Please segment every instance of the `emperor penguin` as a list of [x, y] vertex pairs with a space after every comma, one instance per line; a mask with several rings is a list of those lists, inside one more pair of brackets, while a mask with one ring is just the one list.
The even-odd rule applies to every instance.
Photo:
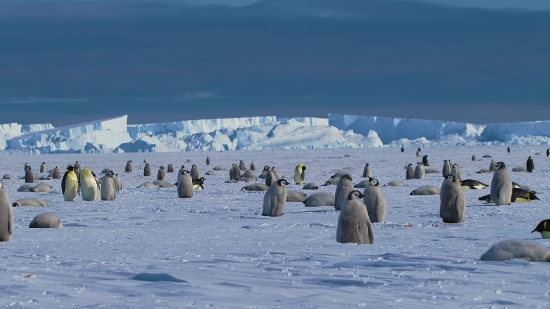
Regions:
[[191, 169], [190, 174], [193, 180], [194, 179], [200, 179], [200, 173], [198, 167], [194, 164], [193, 164]]
[[444, 223], [460, 223], [464, 222], [464, 218], [466, 210], [466, 198], [463, 190], [458, 181], [457, 177], [453, 175], [448, 175], [445, 179], [441, 187], [440, 194], [440, 216]]
[[51, 213], [42, 213], [38, 215], [34, 217], [34, 218], [29, 225], [29, 228], [62, 228], [62, 224], [58, 217]]
[[404, 145], [402, 145], [401, 148], [401, 149], [402, 154], [405, 150]]
[[417, 165], [414, 172], [414, 179], [423, 179], [425, 175], [424, 164], [423, 166], [422, 162], [417, 162]]
[[513, 239], [509, 239], [498, 242], [480, 257], [480, 261], [503, 261], [513, 259], [522, 259], [531, 262], [550, 262], [550, 250], [546, 247], [540, 244], [530, 241]]
[[373, 244], [374, 238], [371, 222], [366, 208], [361, 199], [363, 196], [360, 191], [355, 190], [348, 193], [346, 200], [343, 204], [338, 218], [336, 236], [336, 242], [341, 243]]
[[489, 171], [493, 172], [497, 170], [497, 163], [492, 159], [489, 166]]
[[271, 170], [275, 178], [274, 179], [275, 181], [280, 179], [278, 172], [275, 167], [271, 167]]
[[30, 166], [28, 166], [25, 170], [25, 183], [33, 183], [34, 181], [34, 175], [32, 171]]
[[430, 164], [428, 162], [428, 155], [424, 155], [422, 158], [422, 164], [425, 166], [430, 166]]
[[474, 153], [471, 158], [471, 161], [477, 161], [476, 155]]
[[270, 171], [271, 168], [268, 166], [264, 166], [263, 171], [262, 169], [262, 173], [258, 178], [263, 179], [267, 178], [266, 177], [267, 172]]
[[210, 160], [209, 156], [207, 156], [206, 161], [206, 165], [210, 165], [211, 164], [211, 160]]
[[286, 200], [287, 194], [286, 186], [289, 184], [285, 179], [280, 179], [275, 181], [265, 193], [263, 201], [263, 207], [262, 216], [267, 216], [276, 217], [284, 215], [284, 208]]
[[125, 168], [125, 172], [127, 173], [131, 173], [132, 171], [132, 160], [128, 160], [130, 161], [127, 161]]
[[173, 173], [174, 171], [174, 165], [172, 164], [168, 164], [167, 167], [167, 173]]
[[240, 160], [239, 167], [240, 170], [242, 171], [246, 170], [246, 168], [245, 164], [243, 160]]
[[81, 173], [79, 180], [81, 193], [83, 201], [93, 201], [98, 200], [99, 195], [100, 187], [95, 177], [92, 172], [89, 168], [84, 168]]
[[62, 187], [62, 192], [64, 196], [64, 200], [67, 201], [75, 201], [77, 193], [78, 193], [78, 177], [74, 171], [74, 167], [72, 166], [68, 166], [66, 171], [63, 177], [61, 185]]
[[178, 198], [192, 198], [193, 196], [193, 180], [188, 170], [182, 170], [180, 174], [178, 176], [177, 188], [178, 194]]
[[463, 180], [462, 179], [459, 166], [458, 163], [454, 163], [452, 166], [450, 174], [456, 176], [459, 182]]
[[7, 192], [3, 187], [3, 183], [4, 182], [0, 181], [0, 242], [5, 242], [10, 241], [13, 233], [14, 223], [13, 207], [9, 200], [9, 196]]
[[265, 176], [265, 184], [270, 187], [278, 179], [276, 179], [274, 174], [270, 167]]
[[106, 201], [111, 201], [116, 199], [116, 191], [114, 179], [114, 174], [111, 170], [111, 172], [107, 173], [103, 179], [103, 181], [101, 185], [101, 200]]
[[149, 163], [145, 163], [144, 170], [144, 176], [151, 176], [151, 171]]
[[369, 163], [365, 163], [367, 164], [365, 165], [362, 177], [365, 178], [370, 178], [372, 175], [372, 173]]
[[74, 168], [74, 171], [77, 176], [77, 178], [78, 178], [81, 172], [81, 170], [79, 166], [78, 168]]
[[504, 162], [497, 162], [497, 169], [493, 175], [492, 181], [490, 187], [490, 195], [491, 199], [497, 206], [504, 205], [510, 205], [513, 187], [511, 179], [507, 170]]
[[535, 232], [539, 232], [544, 240], [550, 238], [550, 220], [548, 219], [544, 220], [542, 220], [531, 233]]
[[444, 160], [442, 171], [442, 176], [445, 177], [446, 177], [451, 174], [451, 167], [448, 160]]
[[526, 164], [526, 168], [527, 172], [531, 172], [530, 173], [534, 172], [535, 169], [534, 162], [533, 158], [530, 156], [529, 156], [527, 161]]
[[41, 166], [40, 167], [40, 173], [46, 173], [47, 171], [47, 167], [45, 162], [42, 162]]
[[406, 178], [407, 180], [414, 179], [415, 169], [411, 163], [409, 163], [406, 168]]
[[157, 180], [166, 180], [166, 172], [164, 166], [160, 166], [160, 167], [157, 174]]
[[25, 162], [24, 165], [24, 170], [28, 169], [26, 168], [30, 166], [28, 162]]
[[56, 166], [53, 171], [52, 176], [53, 179], [61, 179], [60, 171], [58, 167]]
[[510, 147], [507, 147], [507, 152], [510, 153]]
[[233, 163], [231, 169], [229, 170], [230, 178], [230, 179], [234, 179], [238, 181], [240, 179], [241, 175], [239, 166], [237, 164]]
[[294, 180], [297, 185], [302, 185], [304, 184], [305, 174], [306, 167], [305, 164], [300, 164], [295, 167], [294, 176]]
[[550, 148], [548, 148], [546, 152], [547, 157], [549, 157], [550, 155]]
[[416, 152], [416, 157], [420, 157], [421, 153], [421, 148], [419, 147]]
[[76, 169], [80, 170], [81, 168], [79, 161], [76, 161], [73, 167], [75, 171]]
[[380, 185], [377, 179], [369, 177], [370, 184], [364, 188], [363, 196], [364, 194], [363, 201], [367, 209], [371, 222], [384, 222], [386, 213], [386, 200], [384, 195], [381, 190]]
[[119, 176], [117, 175], [119, 174], [115, 174], [113, 177], [115, 187], [115, 191], [117, 192], [121, 190], [122, 190], [122, 182]]
[[346, 200], [349, 196], [350, 192], [354, 191], [354, 186], [351, 175], [347, 174], [343, 174], [345, 175], [342, 175], [339, 181], [338, 181], [335, 193], [335, 209], [337, 210], [341, 210], [342, 205]]
[[256, 171], [256, 167], [253, 161], [252, 163], [251, 161], [250, 170], [255, 171]]

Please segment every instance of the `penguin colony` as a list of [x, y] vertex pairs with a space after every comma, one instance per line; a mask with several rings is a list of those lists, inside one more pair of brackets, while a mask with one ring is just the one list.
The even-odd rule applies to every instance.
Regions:
[[[336, 231], [336, 240], [340, 243], [374, 244], [373, 223], [385, 222], [386, 210], [386, 200], [378, 180], [372, 177], [372, 171], [368, 162], [363, 170], [362, 177], [367, 179], [355, 184], [349, 172], [352, 168], [333, 174], [326, 185], [336, 185], [335, 193], [319, 192], [309, 195], [302, 192], [286, 190], [289, 183], [286, 179], [280, 178], [275, 167], [265, 166], [260, 177], [265, 179], [265, 183], [250, 183], [240, 191], [263, 192], [262, 216], [277, 217], [285, 214], [285, 203], [302, 203], [307, 207], [330, 206], [339, 211]], [[449, 160], [444, 160], [442, 171], [443, 180], [440, 189], [434, 186], [422, 186], [412, 191], [409, 195], [440, 195], [440, 216], [443, 222], [448, 224], [465, 222], [466, 212], [466, 199], [463, 190], [482, 190], [490, 187], [490, 193], [478, 199], [499, 206], [519, 202], [528, 202], [539, 199], [533, 189], [527, 186], [522, 187], [512, 182], [505, 162], [491, 160], [488, 172], [494, 172], [490, 186], [474, 179], [462, 180], [458, 163], [453, 163]], [[122, 179], [110, 169], [104, 169], [108, 172], [100, 179], [88, 168], [81, 168], [78, 160], [74, 165], [68, 165], [61, 181], [61, 192], [65, 201], [70, 202], [75, 201], [79, 196], [84, 201], [114, 201], [118, 192], [122, 189]], [[531, 261], [550, 261], [550, 250], [543, 246], [531, 242], [519, 240], [505, 240], [496, 244], [481, 256], [481, 260], [504, 260], [512, 258], [519, 258]], [[13, 207], [48, 207], [47, 202], [37, 198], [25, 198], [17, 200], [12, 204], [2, 182], [0, 180], [0, 241], [10, 241], [13, 233], [14, 223]], [[183, 165], [179, 171], [175, 186], [179, 198], [193, 198], [193, 190], [205, 190], [205, 178], [201, 177], [197, 165], [193, 164], [189, 172]], [[239, 164], [234, 163], [229, 171], [230, 180], [252, 182], [257, 180], [254, 162], [248, 170], [241, 159]], [[24, 167], [24, 181], [29, 185], [21, 187], [18, 191], [37, 192], [50, 192], [52, 187], [44, 183], [34, 184], [37, 174], [33, 174], [31, 167], [27, 162]], [[53, 213], [41, 213], [35, 217], [28, 226], [32, 228], [60, 228], [64, 225]], [[424, 166], [429, 166], [428, 155], [421, 155], [421, 150], [417, 149], [417, 157], [422, 156], [422, 162], [418, 162], [415, 169], [410, 162], [406, 167], [405, 180], [423, 179], [425, 177]], [[298, 185], [303, 185], [303, 190], [319, 190], [315, 183], [304, 184], [306, 177], [306, 165], [301, 163], [296, 166], [294, 173], [294, 182]], [[156, 182], [147, 182], [138, 188], [163, 187], [175, 187], [166, 181], [166, 170], [160, 165]], [[539, 232], [542, 238], [550, 238], [550, 219], [543, 219], [530, 233]], [[46, 162], [41, 162], [40, 173], [48, 173], [48, 179], [60, 179], [60, 171], [57, 166], [48, 172]], [[534, 157], [528, 156], [525, 172], [535, 173]], [[124, 168], [124, 173], [133, 173], [132, 160], [128, 160]], [[143, 168], [145, 178], [151, 175], [151, 166], [146, 162]], [[169, 164], [169, 172], [173, 172], [173, 164]], [[470, 160], [477, 161], [474, 154]], [[211, 164], [208, 156], [207, 165]]]

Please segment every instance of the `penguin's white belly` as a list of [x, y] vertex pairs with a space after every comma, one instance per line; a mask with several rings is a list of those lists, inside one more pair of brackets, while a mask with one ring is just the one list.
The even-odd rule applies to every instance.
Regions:
[[97, 185], [94, 179], [85, 179], [81, 187], [81, 189], [82, 199], [88, 201], [92, 201], [96, 200], [96, 197], [98, 197], [98, 192]]

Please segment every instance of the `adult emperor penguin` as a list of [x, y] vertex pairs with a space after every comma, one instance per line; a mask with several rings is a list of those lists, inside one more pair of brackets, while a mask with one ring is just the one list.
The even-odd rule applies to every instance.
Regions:
[[111, 171], [111, 172], [107, 173], [103, 179], [103, 181], [101, 185], [101, 199], [104, 201], [111, 201], [116, 199], [116, 192], [115, 183], [113, 178], [115, 174]]
[[532, 157], [530, 156], [529, 156], [527, 161], [526, 164], [526, 168], [527, 172], [531, 172], [530, 173], [534, 172], [535, 168], [534, 161]]
[[507, 147], [507, 152], [510, 153], [510, 147]]
[[193, 180], [194, 179], [200, 179], [200, 173], [198, 167], [194, 164], [193, 164], [191, 169], [190, 174]]
[[33, 183], [34, 181], [34, 175], [32, 171], [30, 166], [28, 166], [25, 170], [25, 183]]
[[13, 209], [12, 205], [9, 200], [9, 196], [7, 192], [3, 187], [3, 183], [4, 182], [0, 181], [0, 242], [6, 242], [11, 240], [12, 232], [13, 234], [14, 222]]
[[460, 185], [455, 175], [450, 175], [445, 178], [440, 191], [440, 216], [444, 223], [463, 223], [466, 210], [466, 198], [463, 190]]
[[550, 219], [545, 219], [547, 220], [542, 220], [531, 233], [536, 232], [542, 233], [541, 234], [542, 238], [546, 239], [550, 238]]
[[47, 171], [47, 167], [45, 162], [42, 162], [41, 166], [40, 167], [40, 173], [46, 173]]
[[530, 241], [513, 239], [509, 239], [498, 242], [480, 257], [480, 261], [503, 261], [513, 259], [522, 259], [531, 262], [550, 262], [550, 250], [543, 245]]
[[377, 179], [369, 177], [369, 185], [365, 187], [363, 194], [363, 202], [367, 209], [371, 222], [384, 222], [386, 213], [386, 200], [384, 195], [381, 190], [380, 185]]
[[550, 155], [550, 149], [549, 147], [546, 151], [546, 154], [548, 158]]
[[365, 163], [367, 164], [365, 165], [362, 177], [365, 178], [370, 178], [372, 175], [372, 173], [369, 163]]
[[211, 164], [211, 160], [210, 160], [209, 156], [207, 156], [206, 161], [206, 165], [210, 165]]
[[84, 168], [81, 173], [79, 180], [82, 199], [85, 201], [93, 201], [98, 200], [99, 196], [100, 187], [95, 177], [89, 168]]
[[335, 193], [335, 209], [337, 210], [341, 210], [342, 205], [346, 200], [349, 196], [350, 192], [354, 191], [354, 186], [351, 175], [347, 174], [343, 174], [345, 175], [342, 175], [339, 181], [338, 181]]
[[276, 217], [284, 215], [284, 208], [286, 200], [287, 192], [286, 187], [289, 183], [284, 179], [279, 179], [271, 185], [269, 189], [265, 193], [263, 201], [263, 207], [262, 216], [267, 216]]
[[130, 161], [127, 161], [125, 168], [125, 172], [128, 173], [132, 172], [132, 160], [128, 160]]
[[63, 177], [61, 185], [62, 187], [62, 192], [64, 196], [64, 200], [67, 201], [75, 201], [78, 190], [78, 177], [74, 171], [74, 167], [72, 166], [68, 166], [66, 171]]
[[193, 196], [193, 180], [188, 170], [182, 170], [178, 177], [177, 187], [178, 195], [179, 198], [192, 198]]
[[243, 160], [240, 160], [239, 167], [240, 170], [242, 171], [246, 170], [246, 166]]
[[251, 161], [250, 170], [255, 171], [256, 171], [256, 167], [253, 161], [252, 163]]
[[491, 199], [497, 206], [504, 205], [510, 205], [513, 187], [511, 179], [507, 170], [504, 162], [497, 162], [497, 169], [493, 175], [492, 181], [490, 187], [490, 195]]
[[367, 210], [361, 199], [364, 196], [358, 191], [354, 190], [349, 193], [348, 196], [343, 204], [338, 218], [336, 236], [336, 242], [341, 243], [373, 244], [374, 238], [372, 227]]
[[459, 163], [454, 163], [452, 166], [450, 174], [456, 176], [459, 182], [462, 181], [461, 173], [460, 172], [460, 168], [458, 164]]
[[300, 164], [295, 167], [294, 176], [294, 180], [297, 185], [302, 185], [304, 184], [305, 174], [306, 167], [305, 164]]
[[445, 177], [446, 177], [451, 174], [451, 167], [448, 160], [444, 160], [442, 171], [442, 176]]
[[165, 166], [160, 166], [160, 167], [157, 174], [157, 180], [166, 180], [166, 171], [164, 167]]
[[417, 165], [414, 172], [414, 179], [423, 179], [425, 175], [424, 164], [423, 166], [422, 162], [417, 162]]
[[406, 168], [406, 178], [407, 180], [414, 179], [415, 169], [411, 163], [409, 163]]
[[229, 171], [229, 173], [230, 179], [234, 179], [238, 181], [240, 179], [241, 175], [239, 166], [237, 164], [233, 163], [231, 168]]
[[151, 171], [149, 163], [145, 163], [144, 170], [144, 176], [151, 176]]
[[58, 167], [56, 166], [53, 171], [52, 176], [53, 179], [61, 179], [60, 171]]

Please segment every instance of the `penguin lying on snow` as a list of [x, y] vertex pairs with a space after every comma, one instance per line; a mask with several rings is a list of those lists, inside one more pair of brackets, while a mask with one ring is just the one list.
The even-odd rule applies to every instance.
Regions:
[[[512, 188], [511, 202], [530, 202], [533, 200], [540, 200], [535, 194], [535, 192], [531, 191], [530, 192], [519, 188]], [[491, 199], [490, 195], [486, 195], [481, 197], [477, 200], [484, 201], [487, 203], [494, 203]]]
[[542, 238], [546, 239], [550, 238], [550, 219], [546, 219], [546, 220], [541, 221], [531, 233], [536, 232], [542, 233], [541, 234]]
[[550, 262], [550, 250], [543, 245], [528, 241], [511, 239], [502, 241], [494, 245], [480, 257], [480, 261], [503, 261], [513, 259], [522, 259], [531, 262]]
[[465, 179], [467, 180], [460, 181], [460, 184], [463, 189], [480, 189], [478, 190], [484, 189], [488, 187], [488, 185], [476, 180], [470, 179]]

